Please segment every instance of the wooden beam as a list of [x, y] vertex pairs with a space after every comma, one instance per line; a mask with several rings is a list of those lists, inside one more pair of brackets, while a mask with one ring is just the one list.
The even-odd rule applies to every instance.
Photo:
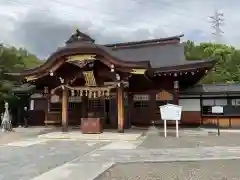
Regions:
[[62, 129], [64, 132], [68, 131], [68, 89], [66, 88], [65, 87], [62, 91]]
[[124, 89], [122, 84], [121, 83], [119, 88], [118, 86], [117, 93], [117, 105], [118, 121], [118, 132], [123, 133], [124, 131]]
[[25, 78], [25, 79], [27, 82], [36, 80], [37, 79], [39, 78], [35, 76], [28, 76], [26, 77]]
[[68, 57], [67, 62], [78, 61], [91, 60], [95, 60], [96, 58], [95, 59], [96, 55], [90, 55], [92, 54], [86, 55], [88, 54], [84, 55], [76, 55]]
[[138, 74], [142, 75], [145, 74], [146, 70], [147, 69], [132, 69], [131, 74]]

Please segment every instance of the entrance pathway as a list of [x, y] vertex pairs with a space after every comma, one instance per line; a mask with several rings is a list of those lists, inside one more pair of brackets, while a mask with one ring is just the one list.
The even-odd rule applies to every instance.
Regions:
[[143, 131], [137, 130], [126, 130], [125, 133], [119, 133], [115, 130], [111, 131], [104, 131], [103, 133], [99, 134], [82, 134], [80, 130], [79, 131], [61, 132], [56, 132], [40, 135], [37, 137], [44, 139], [68, 139], [87, 140], [122, 140], [133, 141], [138, 139], [143, 135]]
[[[87, 155], [70, 162], [52, 170], [41, 175], [32, 180], [40, 180], [51, 179], [55, 180], [70, 179], [79, 179], [92, 180], [114, 165], [116, 164], [123, 163], [129, 168], [128, 171], [137, 171], [133, 166], [129, 166], [129, 163], [141, 163], [152, 162], [156, 163], [173, 162], [187, 161], [190, 162], [206, 160], [219, 160], [240, 159], [240, 147], [211, 147], [207, 148], [200, 148], [196, 150], [195, 148], [163, 149], [156, 150], [142, 149], [120, 150], [103, 150], [104, 148], [99, 149], [94, 151]], [[125, 175], [120, 172], [116, 174], [109, 175], [104, 179], [108, 180], [112, 177], [119, 175], [122, 177]], [[63, 174], [63, 176], [59, 176], [59, 174]], [[127, 176], [125, 179], [129, 179]]]
[[[126, 176], [123, 180], [135, 177], [134, 171], [141, 172], [142, 178], [149, 179], [155, 179], [157, 172], [162, 173], [159, 169], [162, 169], [164, 163], [172, 170], [179, 173], [181, 167], [186, 169], [192, 164], [194, 168], [199, 165], [200, 170], [203, 167], [199, 164], [208, 164], [208, 170], [215, 163], [205, 163], [207, 160], [212, 162], [217, 159], [222, 164], [229, 164], [229, 167], [234, 166], [234, 163], [240, 162], [240, 143], [236, 142], [240, 139], [240, 134], [235, 134], [216, 136], [205, 135], [201, 136], [183, 136], [179, 138], [171, 137], [166, 138], [162, 137], [157, 133], [146, 133], [146, 136], [141, 136], [135, 140], [115, 139], [102, 140], [96, 139], [59, 139], [35, 138], [6, 144], [0, 148], [0, 180], [17, 180], [21, 179], [28, 180], [42, 180], [49, 179], [53, 180], [76, 179], [92, 180], [97, 177], [97, 180], [110, 180], [116, 178], [121, 178], [126, 171]], [[148, 172], [152, 162], [154, 162], [153, 169], [153, 173], [148, 176], [143, 175]], [[205, 172], [206, 168], [201, 170]], [[188, 170], [195, 173], [195, 172], [190, 169]], [[103, 173], [104, 177], [99, 175]], [[232, 159], [236, 159], [233, 163]]]

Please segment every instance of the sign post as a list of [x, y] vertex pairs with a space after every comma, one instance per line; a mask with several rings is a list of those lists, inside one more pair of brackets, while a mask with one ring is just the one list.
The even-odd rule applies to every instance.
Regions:
[[220, 130], [219, 119], [219, 115], [222, 114], [223, 114], [223, 106], [213, 106], [212, 109], [212, 113], [217, 115], [217, 133], [219, 137], [220, 135]]
[[179, 137], [179, 125], [178, 120], [174, 121], [176, 122], [176, 137]]
[[167, 137], [167, 121], [171, 120], [174, 121], [175, 121], [176, 125], [176, 137], [179, 137], [179, 122], [181, 118], [182, 106], [171, 104], [165, 104], [167, 105], [159, 106], [160, 110], [161, 118], [164, 122], [164, 137]]
[[164, 121], [164, 136], [166, 139], [167, 135], [167, 123], [165, 119]]

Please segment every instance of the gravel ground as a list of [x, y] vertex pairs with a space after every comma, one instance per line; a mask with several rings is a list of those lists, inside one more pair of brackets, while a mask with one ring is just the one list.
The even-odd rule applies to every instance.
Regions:
[[240, 160], [212, 160], [210, 161], [186, 162], [179, 162], [157, 163], [139, 163], [119, 164], [114, 166], [105, 172], [94, 180], [240, 180], [240, 173], [239, 168]]
[[165, 138], [161, 136], [157, 135], [149, 135], [143, 142], [139, 147], [140, 148], [148, 148], [152, 149], [167, 148], [192, 148], [201, 147], [222, 146], [240, 146], [240, 134], [226, 133], [223, 134], [219, 136], [210, 135], [204, 136], [184, 136], [179, 138], [173, 137], [169, 137]]

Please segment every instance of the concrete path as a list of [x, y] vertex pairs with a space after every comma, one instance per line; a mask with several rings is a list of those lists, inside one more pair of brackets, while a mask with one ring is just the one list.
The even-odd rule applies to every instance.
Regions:
[[83, 134], [79, 131], [75, 131], [71, 132], [67, 132], [67, 133], [60, 132], [46, 133], [48, 134], [39, 135], [38, 137], [42, 139], [68, 139], [87, 140], [128, 140], [126, 141], [136, 140], [142, 136], [143, 132], [141, 131], [130, 131], [125, 133], [111, 132], [104, 132], [100, 134]]
[[27, 138], [34, 137], [38, 136], [38, 135], [50, 132], [54, 130], [54, 128], [38, 127], [32, 127], [26, 128], [20, 127], [18, 128], [14, 128], [13, 131], [9, 132], [1, 132], [0, 130], [0, 145], [1, 145], [12, 142]]
[[[147, 133], [147, 136], [141, 136], [133, 135], [134, 138], [128, 138], [131, 140], [121, 139], [96, 139], [82, 138], [61, 139], [41, 138], [31, 138], [5, 144], [4, 146], [0, 146], [0, 180], [17, 180], [21, 179], [28, 180], [42, 180], [49, 179], [53, 180], [76, 179], [92, 180], [114, 165], [121, 163], [130, 163], [157, 162], [161, 163], [165, 162], [192, 161], [217, 160], [240, 159], [240, 143], [236, 142], [240, 136], [208, 136], [185, 136], [178, 139], [173, 137], [165, 138], [161, 137], [158, 133]], [[194, 141], [202, 142], [198, 147]], [[238, 144], [231, 144], [235, 142]], [[173, 144], [175, 146], [169, 146]]]
[[240, 147], [210, 147], [208, 148], [202, 148], [196, 149], [192, 148], [180, 149], [170, 149], [154, 150], [144, 149], [118, 150], [107, 150], [99, 149], [92, 152], [80, 158], [78, 158], [70, 162], [59, 167], [49, 171], [33, 179], [34, 180], [39, 180], [50, 179], [54, 180], [73, 179], [79, 179], [92, 180], [97, 177], [113, 165], [120, 163], [145, 162], [168, 162], [191, 161], [207, 160], [226, 159], [240, 159]]
[[[27, 144], [27, 140], [21, 141], [17, 143], [0, 146], [0, 180], [18, 180], [20, 179], [29, 180], [42, 175], [43, 174], [72, 161], [80, 159], [85, 155], [107, 144], [107, 142], [95, 142], [91, 141], [91, 143], [88, 142], [59, 140], [55, 141], [47, 140], [44, 141], [37, 139], [37, 143], [33, 144], [33, 138]], [[56, 175], [58, 179], [64, 179], [64, 172], [59, 171], [61, 172]], [[57, 178], [53, 178], [49, 178], [52, 180]], [[80, 170], [80, 173], [85, 173]], [[88, 170], [91, 171], [91, 169]]]

